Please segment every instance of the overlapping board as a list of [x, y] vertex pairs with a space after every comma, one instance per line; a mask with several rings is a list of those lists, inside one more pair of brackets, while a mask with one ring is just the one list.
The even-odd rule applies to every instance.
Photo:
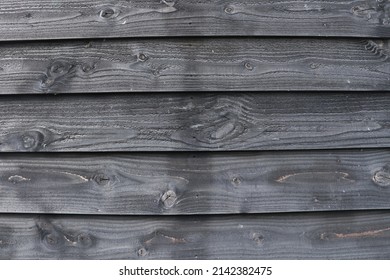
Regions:
[[3, 0], [0, 6], [0, 259], [390, 259], [390, 97], [390, 2], [386, 0], [317, 1], [183, 0], [57, 0]]
[[289, 1], [279, 0], [273, 1], [225, 0], [204, 0], [200, 1], [182, 0], [59, 0], [55, 1], [47, 0], [27, 0], [22, 2], [15, 0], [2, 0], [0, 4], [0, 40], [7, 40], [85, 38], [150, 37], [181, 36], [286, 36], [316, 36], [365, 37], [390, 37], [389, 0], [361, 0], [339, 1], [325, 0], [321, 1], [295, 0]]
[[271, 91], [290, 90], [299, 91], [342, 90], [347, 91], [360, 90], [371, 91], [375, 90], [386, 91], [390, 84], [390, 65], [389, 61], [390, 47], [388, 39], [354, 39], [266, 38], [182, 38], [105, 40], [42, 42], [31, 42], [24, 44], [17, 42], [0, 44], [0, 94], [23, 94], [121, 92], [224, 91]]
[[387, 92], [377, 92], [363, 93], [358, 92], [338, 93], [327, 92], [229, 93], [168, 93], [112, 94], [37, 96], [0, 96], [0, 152], [73, 152], [77, 151], [92, 152], [175, 151], [230, 151], [311, 149], [389, 147], [390, 143], [390, 100]]
[[323, 213], [257, 215], [237, 215], [169, 217], [117, 217], [113, 216], [99, 217], [94, 216], [42, 215], [0, 215], [1, 258], [24, 259], [190, 259], [365, 259], [390, 259], [390, 220], [388, 211], [382, 212], [347, 212], [327, 214]]
[[233, 214], [314, 211], [335, 211], [367, 209], [388, 209], [390, 200], [390, 150], [363, 150], [331, 151], [222, 153], [154, 153], [54, 154], [11, 154], [3, 155], [0, 160], [0, 213], [30, 213], [143, 215]]

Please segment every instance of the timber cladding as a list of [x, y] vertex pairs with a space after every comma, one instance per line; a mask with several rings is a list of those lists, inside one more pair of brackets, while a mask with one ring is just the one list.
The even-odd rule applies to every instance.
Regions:
[[165, 0], [57, 0], [3, 0], [0, 4], [0, 259], [390, 259], [390, 0], [333, 1]]

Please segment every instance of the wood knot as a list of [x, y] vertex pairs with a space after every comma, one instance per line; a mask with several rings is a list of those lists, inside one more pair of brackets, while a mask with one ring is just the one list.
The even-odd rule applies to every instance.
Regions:
[[35, 138], [30, 135], [25, 135], [23, 136], [22, 137], [22, 143], [24, 148], [28, 149], [32, 148], [35, 144]]
[[148, 255], [148, 250], [147, 252], [146, 248], [142, 247], [137, 250], [137, 255], [140, 257], [144, 257]]
[[91, 70], [95, 67], [88, 64], [83, 64], [81, 68], [84, 73], [88, 73], [91, 72]]
[[234, 123], [232, 122], [228, 122], [224, 124], [222, 124], [224, 125], [218, 128], [211, 134], [211, 138], [214, 139], [222, 139], [226, 137], [234, 131], [236, 127]]
[[251, 71], [255, 68], [254, 67], [250, 62], [246, 62], [245, 61], [244, 66], [247, 70]]
[[162, 195], [161, 200], [165, 208], [171, 208], [175, 205], [177, 198], [177, 197], [176, 193], [172, 190], [168, 190]]
[[75, 65], [67, 61], [61, 60], [57, 60], [59, 61], [55, 61], [50, 65], [48, 67], [46, 73], [42, 78], [40, 85], [40, 89], [43, 91], [48, 92], [54, 89], [58, 86], [62, 84], [66, 84], [67, 80], [73, 77], [74, 73]]
[[82, 233], [77, 236], [77, 242], [80, 246], [85, 248], [90, 247], [91, 247], [93, 243], [93, 239], [91, 235], [84, 233]]
[[59, 74], [64, 73], [64, 72], [66, 69], [65, 65], [63, 63], [59, 62], [56, 62], [51, 66], [50, 71], [52, 73]]
[[103, 173], [99, 173], [97, 174], [96, 174], [92, 177], [95, 182], [99, 185], [103, 186], [108, 184], [110, 181], [110, 177], [107, 175]]
[[142, 62], [145, 62], [148, 58], [145, 54], [141, 53], [138, 55], [138, 60]]
[[242, 180], [240, 177], [233, 177], [231, 180], [233, 184], [237, 186], [241, 184]]
[[323, 232], [325, 233], [321, 233], [319, 237], [319, 239], [324, 241], [328, 240], [332, 238], [331, 234], [327, 232]]
[[52, 75], [50, 76], [60, 76], [68, 72], [69, 72], [70, 69], [74, 67], [75, 66], [71, 63], [66, 61], [59, 60], [61, 61], [56, 61], [52, 63], [49, 67], [49, 69], [48, 73]]
[[27, 132], [21, 136], [21, 142], [22, 146], [25, 150], [34, 151], [40, 150], [44, 145], [44, 136], [41, 132], [37, 131], [31, 131]]
[[255, 232], [251, 234], [251, 239], [258, 245], [262, 245], [264, 240], [264, 236], [262, 234]]
[[390, 1], [386, 0], [369, 0], [367, 1], [361, 2], [357, 5], [355, 5], [351, 8], [351, 12], [354, 16], [362, 18], [366, 20], [371, 23], [382, 25], [390, 25]]
[[227, 14], [233, 14], [234, 12], [234, 8], [231, 6], [227, 6], [226, 8], [225, 6], [224, 12]]
[[375, 55], [380, 57], [384, 57], [386, 60], [389, 56], [389, 50], [388, 46], [386, 49], [385, 42], [382, 40], [367, 40], [365, 47], [366, 50], [369, 51]]
[[389, 187], [390, 185], [390, 170], [386, 169], [383, 169], [376, 172], [375, 173], [372, 179], [374, 183], [382, 187]]
[[56, 233], [48, 233], [44, 235], [43, 240], [43, 244], [44, 244], [46, 248], [51, 249], [57, 249], [57, 248], [62, 246], [62, 243], [60, 238], [58, 234]]
[[99, 16], [104, 19], [109, 19], [114, 17], [115, 13], [114, 9], [109, 7], [107, 7], [100, 11]]

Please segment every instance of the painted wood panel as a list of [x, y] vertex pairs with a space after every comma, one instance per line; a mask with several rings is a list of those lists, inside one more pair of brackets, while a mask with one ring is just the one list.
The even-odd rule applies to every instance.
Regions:
[[0, 44], [0, 94], [61, 93], [129, 92], [208, 91], [240, 91], [291, 90], [298, 91], [343, 90], [347, 91], [360, 90], [389, 90], [390, 82], [389, 40], [336, 39], [282, 38], [197, 38], [175, 39], [164, 39], [134, 40], [36, 42], [25, 44], [16, 42]]
[[0, 212], [7, 213], [115, 214], [138, 215], [225, 214], [248, 213], [348, 210], [367, 209], [390, 209], [390, 150], [352, 150], [345, 151], [270, 152], [256, 153], [203, 153], [193, 154], [187, 153], [143, 154], [63, 154], [3, 155], [0, 160]]
[[390, 2], [386, 0], [379, 1], [371, 0], [340, 1], [328, 0], [319, 1], [297, 0], [287, 1], [283, 0], [269, 1], [234, 0], [230, 1], [214, 0], [193, 1], [189, 0], [80, 0], [27, 0], [22, 2], [14, 0], [2, 0], [0, 4], [0, 40], [24, 40], [78, 38], [142, 37], [185, 36], [227, 36], [231, 35], [242, 36], [316, 36], [369, 37], [390, 37], [390, 17], [389, 12]]
[[12, 259], [244, 259], [390, 259], [390, 216], [388, 212], [376, 212], [308, 213], [304, 214], [238, 215], [171, 217], [111, 217], [51, 215], [47, 216], [0, 215], [0, 240], [1, 258]]
[[210, 93], [198, 94], [186, 93], [142, 94], [67, 95], [47, 96], [0, 96], [0, 151], [5, 152], [102, 151], [221, 151], [244, 150], [277, 150], [347, 148], [390, 147], [390, 99], [387, 93], [372, 92], [368, 93], [297, 92], [293, 94], [288, 93]]

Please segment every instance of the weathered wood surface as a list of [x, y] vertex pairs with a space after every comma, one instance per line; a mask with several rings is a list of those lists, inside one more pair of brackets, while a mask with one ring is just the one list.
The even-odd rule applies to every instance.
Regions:
[[171, 215], [190, 214], [218, 214], [343, 210], [370, 209], [390, 209], [390, 150], [381, 150], [353, 151], [329, 151], [242, 153], [225, 154], [211, 153], [191, 154], [187, 153], [159, 154], [109, 154], [83, 155], [79, 154], [3, 155], [0, 160], [0, 212], [19, 213], [123, 214], [167, 214]]
[[89, 41], [36, 42], [25, 44], [15, 42], [0, 44], [0, 94], [45, 93], [63, 93], [179, 91], [232, 91], [283, 90], [389, 90], [390, 82], [389, 40], [334, 39], [238, 38], [198, 38], [172, 39]]
[[104, 94], [92, 96], [72, 95], [42, 96], [4, 96], [0, 96], [0, 151], [5, 152], [48, 151], [216, 151], [243, 150], [277, 150], [345, 148], [390, 147], [390, 99], [387, 92], [353, 93], [311, 92], [287, 93], [269, 93], [193, 94], [189, 93], [159, 94]]
[[219, 0], [204, 0], [200, 1], [182, 0], [137, 0], [133, 1], [123, 0], [56, 0], [29, 0], [25, 1], [9, 0], [2, 0], [0, 4], [0, 40], [24, 40], [74, 38], [90, 38], [168, 36], [221, 36], [232, 35], [245, 36], [260, 35], [283, 36], [321, 36], [390, 37], [390, 2], [386, 0], [379, 1], [373, 0], [338, 1], [330, 0], [317, 1], [299, 0], [256, 1], [244, 0], [225, 1]]
[[390, 259], [390, 212], [385, 212], [359, 212], [256, 215], [217, 216], [159, 217], [130, 217], [56, 216], [0, 215], [0, 258], [7, 259], [243, 259]]

